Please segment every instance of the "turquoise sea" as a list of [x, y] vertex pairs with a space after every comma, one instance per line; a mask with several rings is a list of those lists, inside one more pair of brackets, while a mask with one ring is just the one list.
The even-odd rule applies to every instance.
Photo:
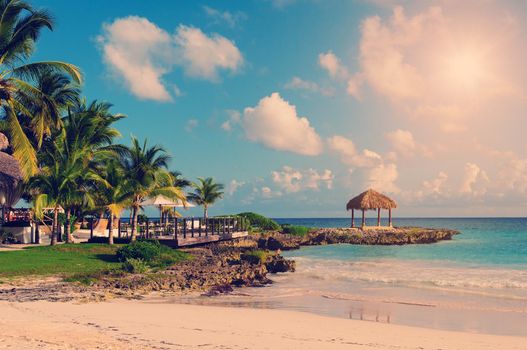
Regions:
[[[457, 229], [462, 233], [449, 241], [423, 245], [387, 246], [335, 245], [304, 247], [299, 250], [285, 251], [283, 255], [296, 261], [295, 273], [272, 275], [273, 284], [264, 288], [245, 288], [233, 294], [216, 298], [202, 298], [198, 302], [206, 304], [283, 309], [314, 313], [328, 316], [459, 331], [527, 336], [527, 218], [429, 218], [425, 219], [399, 218], [394, 220], [394, 226], [416, 226]], [[351, 221], [347, 218], [327, 219], [296, 219], [280, 218], [277, 222], [316, 227], [349, 227]], [[372, 219], [367, 222], [373, 226], [377, 219]]]
[[[374, 259], [417, 260], [456, 263], [462, 265], [475, 267], [479, 266], [500, 267], [511, 269], [527, 269], [527, 218], [403, 218], [394, 220], [394, 226], [414, 226], [440, 228], [447, 228], [459, 230], [462, 234], [455, 237], [454, 240], [431, 245], [383, 246], [362, 246], [340, 245], [328, 246], [316, 249], [305, 249], [291, 254], [291, 256], [299, 256], [317, 259], [337, 259], [341, 260]], [[275, 219], [280, 223], [287, 223], [312, 227], [350, 227], [350, 219], [343, 218], [291, 219]], [[376, 219], [371, 219], [366, 223], [376, 225]]]

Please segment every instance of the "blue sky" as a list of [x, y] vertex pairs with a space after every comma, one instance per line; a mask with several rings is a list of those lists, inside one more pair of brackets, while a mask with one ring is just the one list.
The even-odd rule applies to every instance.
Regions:
[[78, 65], [85, 74], [84, 94], [89, 98], [113, 102], [115, 111], [129, 116], [118, 125], [126, 144], [131, 135], [164, 145], [173, 157], [171, 166], [190, 178], [210, 175], [227, 186], [225, 198], [211, 209], [212, 215], [250, 210], [276, 217], [345, 216], [345, 202], [369, 186], [392, 195], [399, 203], [400, 216], [522, 216], [527, 190], [527, 148], [523, 141], [526, 70], [520, 67], [525, 57], [525, 18], [518, 17], [526, 6], [512, 1], [488, 1], [484, 7], [474, 0], [458, 7], [453, 1], [278, 1], [126, 1], [37, 1], [35, 5], [49, 9], [56, 18], [56, 29], [43, 35], [34, 58], [64, 60]]

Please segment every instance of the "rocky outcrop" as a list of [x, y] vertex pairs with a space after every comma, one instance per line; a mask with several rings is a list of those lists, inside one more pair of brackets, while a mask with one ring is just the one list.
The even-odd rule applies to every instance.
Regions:
[[341, 243], [363, 245], [393, 245], [416, 244], [424, 244], [435, 243], [444, 240], [450, 240], [455, 235], [460, 233], [459, 231], [447, 229], [436, 229], [412, 227], [403, 227], [401, 228], [369, 228], [365, 230], [361, 230], [356, 228], [325, 228], [313, 230], [304, 236], [298, 236], [275, 233], [266, 234], [257, 238], [257, 245], [259, 249], [278, 250], [286, 250], [297, 249], [303, 246], [307, 246], [333, 244], [339, 244]]

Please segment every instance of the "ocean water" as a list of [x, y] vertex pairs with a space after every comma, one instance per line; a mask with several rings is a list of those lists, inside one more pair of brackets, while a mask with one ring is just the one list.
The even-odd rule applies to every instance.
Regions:
[[[252, 307], [275, 308], [309, 312], [330, 316], [442, 329], [473, 332], [527, 336], [527, 218], [465, 218], [409, 219], [394, 219], [394, 226], [415, 226], [456, 229], [462, 232], [450, 241], [424, 245], [384, 246], [349, 245], [345, 244], [308, 247], [282, 253], [297, 262], [297, 271], [293, 273], [279, 274], [270, 277], [274, 282], [271, 286], [264, 288], [243, 289], [233, 295], [199, 299], [199, 303]], [[350, 219], [310, 219], [275, 219], [280, 223], [285, 223], [315, 227], [349, 227]], [[377, 219], [370, 219], [367, 223], [374, 224]]]

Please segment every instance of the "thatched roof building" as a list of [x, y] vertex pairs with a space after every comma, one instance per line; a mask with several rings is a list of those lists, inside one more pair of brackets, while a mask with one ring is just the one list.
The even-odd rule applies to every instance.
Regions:
[[[4, 152], [0, 152], [0, 200], [2, 205], [12, 206], [19, 200], [19, 194], [17, 190], [19, 182], [24, 178], [18, 162], [14, 157]], [[0, 133], [0, 150], [6, 149], [9, 145], [8, 139], [4, 134]]]
[[397, 207], [396, 202], [385, 195], [373, 190], [374, 189], [368, 189], [368, 190], [351, 199], [347, 204], [346, 209], [350, 210], [354, 209], [359, 210], [365, 209], [364, 210], [389, 209], [393, 209]]
[[378, 214], [377, 219], [377, 226], [380, 226], [381, 221], [380, 218], [380, 213], [381, 209], [389, 210], [389, 226], [392, 226], [391, 210], [397, 208], [396, 202], [387, 196], [371, 189], [368, 190], [351, 199], [347, 204], [346, 209], [352, 211], [351, 226], [354, 227], [354, 210], [362, 210], [362, 227], [365, 227], [365, 211], [370, 210], [377, 210]]

